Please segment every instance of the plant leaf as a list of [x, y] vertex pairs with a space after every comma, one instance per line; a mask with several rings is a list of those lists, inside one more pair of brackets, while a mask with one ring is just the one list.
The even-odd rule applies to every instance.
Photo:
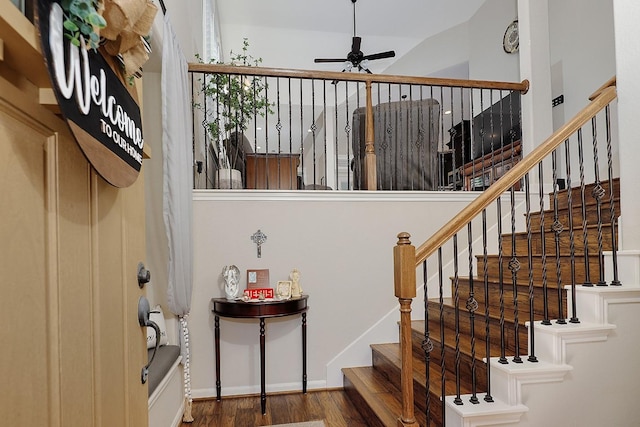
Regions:
[[72, 21], [67, 19], [67, 20], [64, 21], [63, 26], [65, 29], [71, 32], [75, 32], [79, 30], [78, 26]]

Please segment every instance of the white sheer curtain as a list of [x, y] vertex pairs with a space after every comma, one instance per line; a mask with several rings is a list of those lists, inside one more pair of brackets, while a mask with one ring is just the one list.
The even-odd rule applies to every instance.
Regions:
[[188, 74], [188, 65], [169, 20], [168, 11], [164, 17], [164, 23], [161, 83], [162, 87], [163, 159], [163, 214], [169, 247], [167, 300], [169, 308], [175, 315], [179, 316], [181, 328], [181, 345], [184, 369], [185, 401], [185, 410], [182, 421], [193, 421], [191, 414], [190, 362], [188, 320], [191, 305], [193, 252], [192, 245], [192, 207], [193, 169], [191, 107]]

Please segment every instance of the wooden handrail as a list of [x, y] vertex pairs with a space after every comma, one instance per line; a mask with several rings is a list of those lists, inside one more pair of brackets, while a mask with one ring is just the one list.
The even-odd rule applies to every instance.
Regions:
[[616, 86], [617, 82], [617, 80], [616, 76], [614, 76], [611, 78], [590, 95], [588, 99], [592, 102], [597, 96], [601, 94], [603, 90], [607, 88], [612, 86]]
[[524, 94], [528, 91], [529, 85], [528, 79], [519, 83], [478, 80], [470, 80], [393, 75], [375, 74], [351, 73], [311, 70], [301, 70], [278, 68], [258, 67], [236, 66], [217, 64], [189, 63], [187, 68], [191, 72], [212, 73], [242, 75], [277, 77], [286, 77], [306, 79], [349, 81], [380, 83], [389, 83], [438, 86], [519, 91]]
[[600, 111], [616, 98], [616, 87], [610, 86], [603, 89], [600, 94], [586, 107], [550, 137], [519, 162], [508, 172], [481, 194], [471, 203], [464, 208], [452, 219], [420, 246], [416, 249], [416, 268], [440, 247], [450, 239], [488, 206], [521, 179], [528, 172], [579, 129]]

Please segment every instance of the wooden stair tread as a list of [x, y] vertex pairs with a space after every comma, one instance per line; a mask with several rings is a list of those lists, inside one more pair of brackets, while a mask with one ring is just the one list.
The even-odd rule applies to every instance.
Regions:
[[[528, 254], [516, 254], [516, 257], [522, 262], [528, 262]], [[581, 257], [584, 257], [584, 253], [575, 251], [574, 254], [574, 258], [576, 258], [576, 263], [582, 261]], [[545, 255], [549, 264], [550, 260], [555, 260], [557, 254], [553, 253]], [[532, 253], [532, 257], [534, 261], [541, 259], [543, 255], [540, 253]], [[562, 259], [570, 259], [572, 256], [568, 253], [560, 253], [559, 256]], [[497, 260], [500, 256], [496, 254], [490, 254], [486, 257], [491, 260]], [[510, 261], [511, 254], [507, 255], [503, 255], [503, 263], [506, 264]], [[484, 255], [476, 255], [477, 260], [483, 260]], [[590, 253], [590, 258], [592, 258], [594, 254]]]
[[[477, 362], [482, 363], [486, 355], [486, 349], [485, 342], [480, 340], [476, 340], [476, 346], [475, 357]], [[459, 344], [461, 353], [471, 356], [471, 342], [470, 337], [461, 334]], [[416, 321], [416, 325], [412, 320], [412, 330], [417, 334], [424, 335], [424, 323], [421, 321]], [[445, 341], [444, 346], [451, 351], [455, 351], [455, 343], [445, 337]], [[437, 343], [438, 345], [442, 345], [439, 330], [438, 333], [430, 335], [430, 339]], [[494, 346], [490, 346], [491, 357], [500, 355], [500, 349]]]
[[[376, 351], [393, 363], [399, 368], [401, 366], [400, 347], [399, 343], [388, 343], [384, 344], [372, 344], [371, 346], [374, 351]], [[419, 358], [414, 355], [413, 360], [413, 374], [414, 380], [423, 385], [426, 377], [426, 365], [424, 359]], [[441, 388], [435, 386], [440, 383], [442, 377], [438, 365], [438, 369], [430, 368], [430, 382], [429, 386], [430, 392], [441, 398]], [[455, 394], [455, 377], [448, 370], [445, 374], [445, 391], [448, 395]], [[467, 393], [469, 390], [465, 390], [461, 393]]]
[[[580, 198], [581, 198], [580, 191], [572, 190], [572, 209], [581, 209], [582, 205]], [[584, 206], [588, 208], [593, 207], [597, 207], [597, 200], [593, 198], [589, 193], [585, 193], [585, 201]], [[601, 201], [601, 207], [606, 205], [608, 211], [610, 204], [610, 196], [608, 191]], [[554, 197], [552, 192], [550, 195], [550, 207], [544, 210], [545, 214], [548, 212], [554, 213]], [[562, 203], [558, 203], [558, 212], [568, 210], [568, 200], [562, 200]], [[619, 194], [614, 194], [613, 203], [618, 206], [620, 202], [620, 198]], [[539, 207], [532, 208], [531, 213], [540, 213]]]
[[[378, 418], [383, 426], [396, 427], [398, 422], [398, 417], [402, 412], [402, 404], [399, 390], [389, 382], [387, 378], [373, 367], [356, 367], [354, 368], [343, 368], [342, 371], [346, 381], [352, 385], [357, 391], [362, 399], [375, 414]], [[416, 411], [416, 418], [421, 418], [421, 425], [425, 425], [425, 418], [424, 414], [420, 417], [420, 412]]]
[[[444, 310], [455, 310], [454, 302], [454, 298], [448, 297], [443, 299], [444, 303]], [[512, 310], [505, 308], [504, 317], [504, 321], [513, 323], [514, 319]], [[485, 317], [485, 312], [484, 307], [480, 301], [479, 306], [475, 317]], [[495, 313], [495, 308], [489, 312], [489, 317], [491, 320], [498, 321], [500, 320], [500, 315]], [[464, 301], [461, 300], [460, 307], [459, 309], [461, 314], [468, 317], [468, 312], [464, 306]], [[523, 319], [520, 317], [521, 321], [522, 326], [527, 319]], [[439, 305], [439, 303], [434, 302], [430, 302], [428, 304]]]
[[[529, 289], [528, 275], [522, 278], [520, 274], [515, 282], [520, 294], [522, 288]], [[483, 290], [484, 286], [484, 277], [474, 276], [474, 290], [477, 289]], [[506, 274], [503, 280], [504, 288], [505, 292], [511, 291], [513, 286], [512, 279], [510, 275], [507, 278]], [[490, 289], [493, 286], [498, 287], [500, 283], [499, 279], [490, 275], [489, 274], [487, 281]], [[533, 286], [535, 288], [543, 288], [543, 284], [537, 281], [534, 277]], [[469, 281], [469, 276], [459, 277], [459, 282], [464, 284]], [[555, 269], [551, 272], [555, 275]], [[453, 281], [453, 277], [449, 278]]]
[[[514, 233], [502, 233], [503, 239], [504, 241], [506, 237], [513, 235], [518, 236], [524, 238], [528, 237], [528, 231], [517, 231]], [[574, 226], [574, 233], [578, 233], [582, 236], [582, 226], [580, 223], [578, 226]], [[592, 230], [597, 230], [598, 226], [597, 224], [587, 224], [586, 228]], [[602, 228], [610, 228], [611, 226], [610, 222], [603, 222], [601, 225]], [[530, 234], [535, 235], [540, 235], [540, 230], [535, 230]], [[545, 230], [545, 234], [550, 234], [548, 230]], [[565, 232], [569, 232], [566, 229]]]

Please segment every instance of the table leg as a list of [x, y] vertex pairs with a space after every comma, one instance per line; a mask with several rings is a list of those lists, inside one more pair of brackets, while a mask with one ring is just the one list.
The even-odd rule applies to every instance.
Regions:
[[302, 359], [303, 374], [302, 378], [303, 386], [303, 393], [307, 394], [307, 329], [306, 312], [302, 312], [302, 355], [303, 361]]
[[220, 339], [219, 320], [219, 316], [216, 315], [215, 318], [215, 353], [216, 373], [215, 371], [216, 377], [216, 396], [218, 401], [222, 400], [221, 399], [221, 393], [220, 370]]
[[260, 358], [261, 380], [261, 410], [263, 415], [267, 414], [266, 413], [266, 406], [265, 367], [265, 319], [260, 317]]

